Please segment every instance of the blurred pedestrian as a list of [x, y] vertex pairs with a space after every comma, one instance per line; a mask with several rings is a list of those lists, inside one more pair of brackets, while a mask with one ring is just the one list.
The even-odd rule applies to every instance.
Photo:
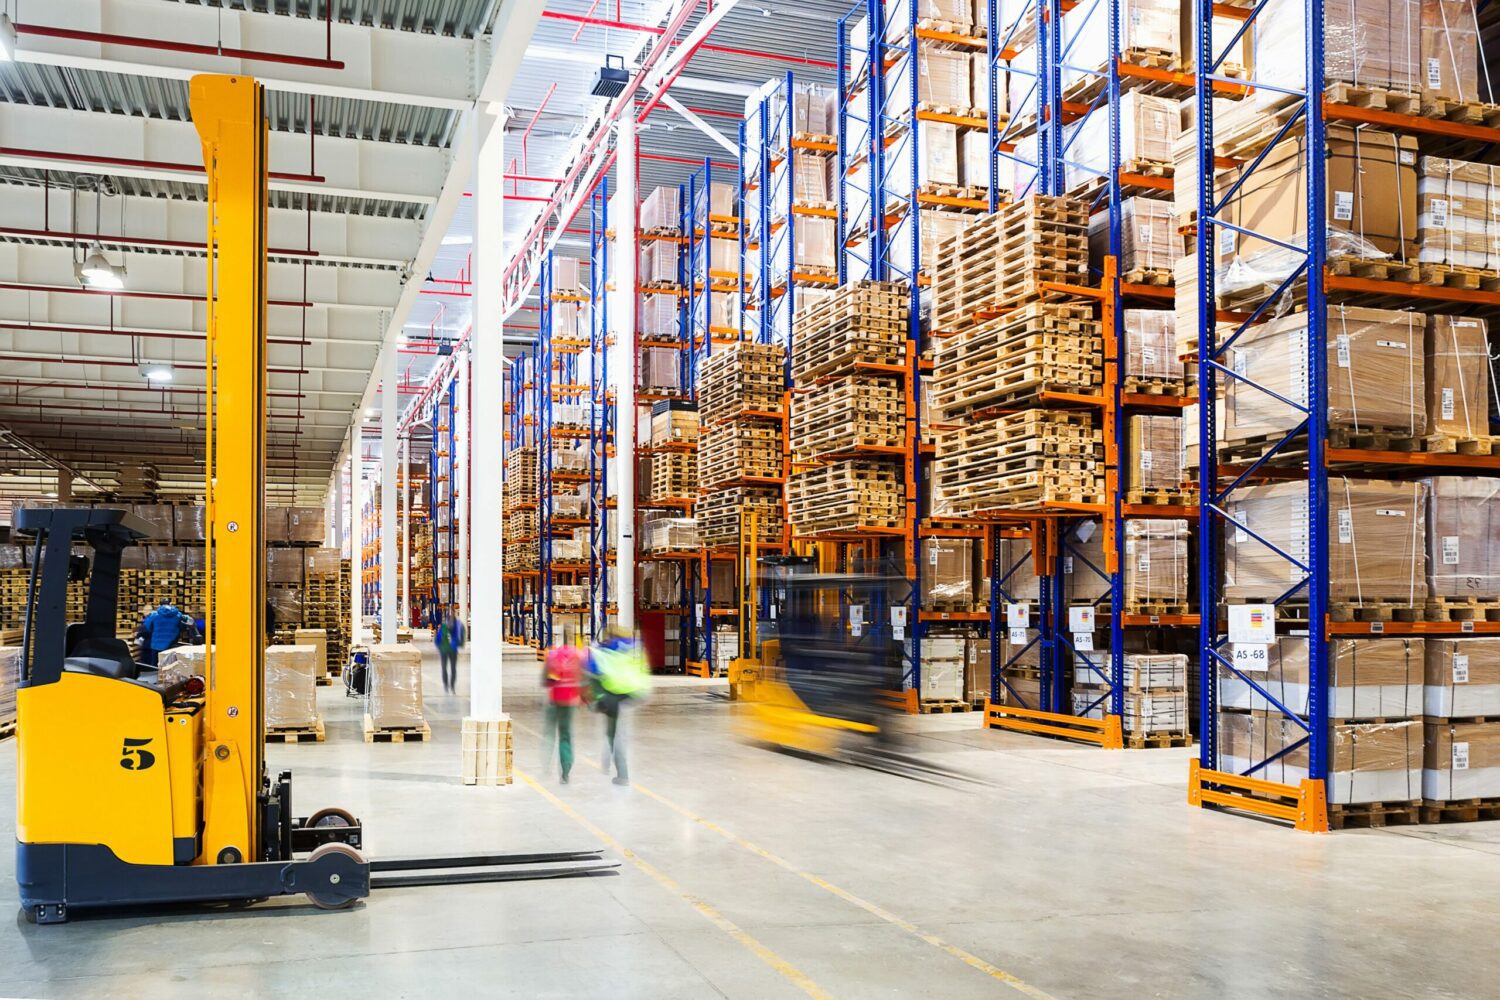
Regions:
[[650, 672], [643, 653], [631, 632], [616, 626], [610, 626], [605, 631], [600, 642], [592, 647], [588, 665], [590, 685], [594, 695], [593, 702], [606, 719], [607, 755], [605, 770], [608, 774], [610, 760], [615, 768], [614, 785], [629, 785], [627, 754], [629, 721], [626, 716], [626, 708], [642, 701], [650, 690]]
[[159, 654], [163, 651], [179, 644], [184, 615], [168, 599], [163, 599], [155, 609], [146, 615], [138, 628], [135, 636], [140, 645], [139, 662], [151, 666], [156, 666]]
[[561, 774], [561, 783], [568, 784], [573, 761], [572, 724], [574, 709], [583, 701], [584, 687], [584, 676], [588, 655], [582, 648], [568, 643], [550, 648], [545, 656], [542, 683], [549, 696], [544, 719], [545, 743], [549, 758], [554, 735], [557, 743]]
[[458, 652], [465, 642], [465, 632], [463, 624], [450, 612], [445, 612], [435, 635], [435, 641], [440, 657], [443, 687], [446, 693], [455, 693], [456, 689]]

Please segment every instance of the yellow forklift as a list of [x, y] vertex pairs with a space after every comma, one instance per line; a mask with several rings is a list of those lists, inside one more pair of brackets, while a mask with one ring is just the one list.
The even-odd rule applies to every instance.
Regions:
[[[206, 480], [207, 658], [203, 676], [168, 676], [137, 663], [115, 631], [121, 552], [147, 534], [147, 525], [125, 510], [97, 507], [22, 508], [14, 514], [13, 529], [33, 542], [17, 701], [17, 877], [24, 916], [34, 923], [62, 923], [73, 910], [188, 902], [241, 902], [299, 893], [325, 909], [350, 906], [374, 888], [590, 875], [618, 867], [597, 851], [367, 860], [361, 854], [363, 826], [344, 809], [327, 809], [294, 819], [289, 771], [272, 781], [266, 770], [264, 727], [265, 554], [264, 520], [266, 128], [261, 85], [245, 76], [197, 76], [190, 83], [190, 102], [208, 173], [207, 472]], [[67, 622], [67, 581], [87, 576], [85, 620]]]

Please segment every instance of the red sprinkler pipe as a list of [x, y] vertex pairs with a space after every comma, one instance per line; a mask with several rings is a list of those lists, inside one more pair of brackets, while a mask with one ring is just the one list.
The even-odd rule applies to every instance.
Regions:
[[[0, 147], [0, 155], [129, 168], [203, 174], [206, 169], [200, 164], [95, 155], [43, 150], [33, 150], [10, 147]], [[327, 179], [319, 175], [268, 171], [267, 176], [272, 179], [316, 183], [322, 183]]]
[[[0, 320], [0, 329], [42, 333], [95, 335], [173, 340], [189, 340], [202, 342], [206, 335], [198, 332], [170, 332], [123, 328], [99, 328]], [[304, 339], [276, 338], [267, 337], [267, 344], [293, 346], [310, 346], [312, 341]]]
[[[541, 15], [546, 18], [616, 30], [622, 30], [661, 35], [666, 32], [662, 27], [554, 11], [544, 10]], [[699, 47], [704, 51], [828, 68], [837, 69], [836, 63], [795, 56], [709, 44], [704, 44]], [[676, 46], [681, 44], [681, 40], [674, 39], [671, 44]]]
[[[204, 297], [196, 294], [182, 293], [134, 291], [30, 284], [7, 282], [0, 282], [0, 290], [68, 294], [74, 294], [173, 301], [202, 302]], [[296, 308], [307, 308], [316, 304], [311, 302], [282, 300], [268, 300], [267, 305]]]
[[[346, 64], [341, 60], [293, 55], [281, 53], [204, 44], [182, 42], [114, 33], [105, 33], [50, 26], [18, 23], [13, 25], [17, 34], [89, 42], [100, 44], [188, 54], [241, 59], [322, 69], [343, 70]], [[327, 42], [331, 57], [331, 6], [330, 2]]]
[[[139, 246], [204, 251], [204, 244], [200, 241], [174, 240], [160, 238], [138, 237], [42, 229], [38, 230], [13, 227], [0, 227], [0, 236], [63, 241], [94, 242], [124, 246]], [[274, 256], [290, 256], [316, 258], [321, 255], [315, 250], [297, 249], [267, 248], [267, 254]]]

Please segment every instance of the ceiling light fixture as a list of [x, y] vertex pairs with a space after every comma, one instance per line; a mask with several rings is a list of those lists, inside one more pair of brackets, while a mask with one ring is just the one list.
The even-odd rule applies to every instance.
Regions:
[[78, 280], [87, 287], [116, 290], [124, 287], [123, 279], [126, 272], [124, 266], [115, 267], [108, 262], [99, 246], [96, 242], [91, 247], [83, 262], [75, 265], [75, 273]]
[[173, 381], [174, 374], [170, 365], [161, 363], [143, 363], [140, 367], [141, 374], [147, 381], [160, 383]]

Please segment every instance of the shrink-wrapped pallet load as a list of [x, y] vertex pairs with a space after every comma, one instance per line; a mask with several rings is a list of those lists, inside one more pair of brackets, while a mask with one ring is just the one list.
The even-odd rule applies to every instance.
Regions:
[[422, 694], [422, 656], [420, 650], [409, 644], [379, 644], [369, 647], [369, 671], [368, 676], [369, 714], [375, 729], [420, 728], [425, 724]]
[[[1326, 83], [1345, 83], [1359, 87], [1415, 93], [1421, 89], [1424, 72], [1420, 69], [1422, 0], [1344, 0], [1324, 7], [1324, 76]], [[1278, 87], [1297, 90], [1304, 86], [1307, 45], [1305, 5], [1299, 0], [1269, 0], [1252, 25], [1257, 79], [1275, 80]]]
[[1424, 155], [1418, 162], [1418, 185], [1417, 260], [1422, 263], [1445, 264], [1452, 267], [1492, 271], [1500, 267], [1500, 230], [1495, 223], [1500, 213], [1500, 166]]
[[1123, 311], [1125, 351], [1124, 378], [1127, 392], [1150, 387], [1180, 392], [1185, 382], [1186, 368], [1178, 356], [1176, 318], [1173, 312], [1151, 309], [1128, 309]]
[[[1183, 240], [1178, 234], [1175, 213], [1171, 202], [1155, 198], [1132, 197], [1125, 200], [1121, 208], [1121, 250], [1117, 270], [1122, 280], [1135, 281], [1154, 272], [1162, 275], [1171, 272], [1182, 255]], [[1090, 266], [1101, 270], [1109, 249], [1109, 213], [1101, 212], [1091, 217], [1089, 227]]]
[[287, 509], [287, 528], [286, 541], [295, 544], [320, 544], [325, 539], [324, 510], [321, 506], [296, 506]]
[[[1327, 584], [1329, 600], [1338, 604], [1420, 606], [1427, 596], [1425, 565], [1427, 486], [1420, 482], [1396, 482], [1330, 477], [1328, 484]], [[1304, 570], [1252, 536], [1252, 532], [1306, 565], [1309, 559], [1308, 487], [1301, 481], [1241, 488], [1227, 510], [1234, 522], [1225, 526], [1225, 599], [1232, 601], [1276, 600], [1307, 576]]]
[[1188, 526], [1184, 519], [1138, 519], [1125, 522], [1124, 558], [1123, 573], [1126, 611], [1177, 608], [1184, 610], [1188, 600]]
[[[1422, 797], [1423, 725], [1419, 720], [1381, 723], [1340, 723], [1330, 726], [1327, 795], [1329, 804], [1412, 802]], [[1306, 729], [1278, 713], [1248, 712], [1220, 712], [1218, 719], [1221, 769], [1243, 774], [1253, 767], [1256, 778], [1295, 786], [1310, 775]]]
[[[1423, 714], [1425, 659], [1424, 638], [1340, 638], [1329, 642], [1325, 698], [1329, 718], [1355, 720], [1415, 718]], [[1307, 716], [1310, 706], [1310, 667], [1306, 637], [1282, 635], [1266, 647], [1266, 658], [1253, 667], [1238, 661], [1239, 674], [1221, 665], [1217, 673], [1220, 708], [1280, 712], [1266, 694], [1297, 715]]]
[[1128, 492], [1178, 492], [1184, 489], [1185, 474], [1182, 466], [1183, 448], [1183, 419], [1176, 415], [1133, 414], [1128, 417], [1129, 443], [1126, 483]]
[[972, 539], [954, 538], [928, 538], [921, 541], [923, 562], [921, 570], [922, 592], [921, 609], [926, 610], [969, 612], [974, 604], [975, 579], [974, 574], [974, 543]]
[[1500, 717], [1500, 638], [1488, 637], [1449, 638], [1427, 637], [1425, 641], [1425, 667], [1423, 714], [1434, 718]]
[[923, 701], [965, 701], [966, 637], [962, 635], [927, 635], [921, 639], [921, 679], [919, 695]]
[[1424, 115], [1444, 112], [1448, 103], [1475, 103], [1494, 101], [1487, 68], [1482, 75], [1479, 12], [1485, 5], [1474, 0], [1420, 0], [1420, 70]]
[[1430, 719], [1425, 723], [1422, 787], [1422, 798], [1435, 802], [1494, 798], [1500, 795], [1500, 721], [1461, 721]]
[[1500, 606], [1500, 505], [1495, 502], [1500, 490], [1500, 479], [1446, 476], [1431, 478], [1428, 508], [1426, 564], [1430, 597], [1458, 599], [1453, 603], [1462, 604], [1465, 597]]
[[325, 628], [303, 628], [295, 630], [293, 637], [293, 645], [302, 646], [313, 646], [316, 650], [316, 660], [317, 664], [316, 675], [319, 679], [327, 675], [328, 633]]
[[1490, 353], [1486, 321], [1479, 318], [1434, 314], [1427, 319], [1425, 369], [1427, 433], [1449, 436], [1459, 441], [1487, 440], [1490, 436], [1489, 419], [1493, 361]]
[[265, 652], [265, 724], [270, 729], [306, 729], [315, 727], [319, 722], [316, 701], [316, 679], [320, 671], [319, 649], [313, 645], [279, 645], [268, 647]]

